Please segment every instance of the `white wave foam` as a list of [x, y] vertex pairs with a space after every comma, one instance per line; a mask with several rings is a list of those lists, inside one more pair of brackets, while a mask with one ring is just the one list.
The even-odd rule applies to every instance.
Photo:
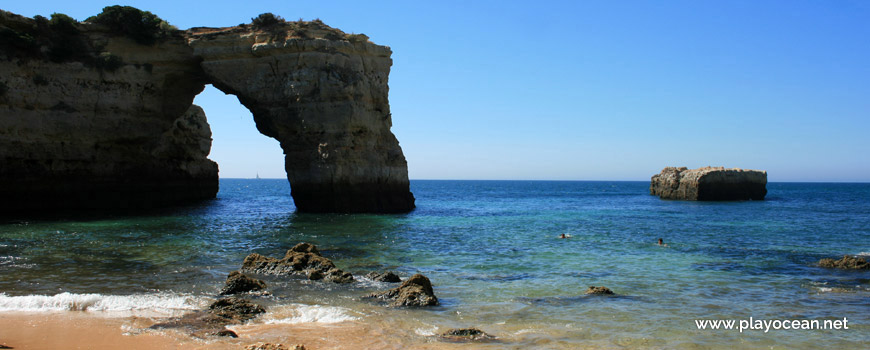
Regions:
[[423, 327], [417, 328], [415, 329], [415, 333], [422, 336], [435, 336], [438, 329], [438, 328], [434, 326], [431, 326], [427, 327]]
[[330, 324], [357, 320], [360, 318], [352, 315], [353, 311], [340, 307], [313, 305], [307, 305], [295, 304], [291, 305], [293, 317], [274, 319], [264, 322], [270, 324], [286, 324], [315, 323]]
[[862, 256], [870, 256], [870, 252], [860, 252], [857, 254], [855, 255]]
[[819, 290], [819, 292], [829, 292], [833, 291], [833, 288], [824, 287], [820, 287]]
[[191, 296], [175, 294], [152, 294], [120, 296], [116, 295], [64, 293], [51, 296], [43, 295], [9, 296], [4, 293], [0, 293], [0, 311], [83, 311], [118, 311], [151, 310], [159, 311], [190, 310], [198, 309], [202, 307], [203, 302]]

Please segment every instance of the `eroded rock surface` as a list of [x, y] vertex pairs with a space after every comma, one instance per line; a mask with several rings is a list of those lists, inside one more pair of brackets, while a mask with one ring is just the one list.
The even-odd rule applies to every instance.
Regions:
[[662, 172], [651, 177], [650, 194], [659, 196], [664, 199], [711, 201], [728, 200], [763, 200], [767, 193], [766, 187], [767, 181], [767, 171], [738, 169], [740, 168], [727, 169], [723, 167], [707, 167], [691, 170], [684, 167], [665, 167]]
[[0, 123], [0, 209], [5, 213], [59, 209], [120, 208], [143, 208], [182, 203], [214, 197], [218, 189], [217, 165], [207, 158], [211, 143], [211, 133], [201, 108], [192, 105], [193, 97], [203, 89], [204, 83], [199, 62], [179, 30], [152, 45], [142, 45], [125, 36], [118, 36], [103, 25], [82, 23], [59, 26], [0, 11]]
[[287, 251], [284, 257], [280, 259], [268, 257], [255, 253], [248, 255], [243, 262], [242, 271], [261, 274], [276, 275], [304, 275], [313, 280], [324, 280], [337, 283], [349, 283], [353, 281], [352, 275], [337, 268], [331, 260], [322, 256], [314, 245], [307, 243], [300, 243]]
[[388, 76], [392, 62], [390, 48], [370, 43], [364, 35], [349, 35], [319, 22], [279, 22], [265, 28], [249, 25], [226, 28], [194, 28], [186, 31], [170, 30], [144, 43], [139, 35], [120, 35], [107, 25], [86, 22], [35, 20], [2, 11], [0, 19], [0, 210], [9, 211], [42, 212], [53, 209], [103, 209], [159, 207], [215, 197], [218, 190], [218, 166], [207, 158], [212, 136], [201, 109], [192, 106], [193, 99], [208, 83], [235, 96], [252, 112], [259, 132], [278, 140], [285, 154], [285, 167], [297, 210], [305, 212], [406, 212], [414, 209], [414, 198], [409, 189], [407, 164], [395, 136], [390, 131], [392, 122], [388, 100]]
[[821, 259], [818, 263], [820, 267], [831, 268], [847, 269], [860, 270], [870, 270], [870, 264], [862, 257], [843, 256], [843, 258], [838, 260], [833, 259], [829, 258]]
[[195, 28], [188, 31], [189, 43], [195, 55], [203, 59], [201, 65], [210, 82], [225, 93], [233, 94], [252, 112], [259, 131], [279, 141], [285, 155], [285, 167], [297, 210], [308, 212], [405, 212], [414, 208], [414, 199], [409, 190], [406, 161], [396, 138], [390, 131], [392, 122], [388, 99], [388, 76], [392, 62], [390, 48], [373, 44], [365, 40], [355, 40], [344, 33], [316, 21], [286, 23], [263, 29], [233, 27], [229, 28]]
[[387, 291], [369, 294], [366, 298], [374, 298], [388, 301], [390, 306], [434, 306], [440, 304], [434, 293], [430, 280], [426, 277], [420, 274], [415, 274], [409, 278], [398, 287]]

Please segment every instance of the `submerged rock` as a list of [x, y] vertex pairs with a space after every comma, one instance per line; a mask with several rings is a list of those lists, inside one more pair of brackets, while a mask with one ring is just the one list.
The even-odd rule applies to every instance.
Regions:
[[606, 287], [600, 286], [591, 286], [586, 290], [585, 294], [590, 295], [613, 295], [614, 293], [613, 291]]
[[238, 338], [238, 334], [231, 330], [227, 329], [224, 329], [219, 331], [214, 334], [215, 336], [224, 337]]
[[[244, 348], [246, 350], [292, 350], [281, 344], [267, 343], [263, 342], [259, 342], [254, 344], [249, 345]], [[296, 345], [291, 349], [294, 350], [305, 350], [305, 347], [302, 345]]]
[[829, 258], [821, 259], [818, 263], [820, 267], [831, 268], [847, 269], [862, 270], [870, 270], [870, 264], [862, 257], [852, 257], [844, 255], [842, 259], [836, 260]]
[[434, 306], [440, 304], [434, 293], [430, 280], [426, 277], [420, 274], [415, 274], [396, 288], [386, 291], [369, 294], [366, 298], [375, 298], [390, 301], [389, 306]]
[[661, 173], [652, 176], [650, 186], [650, 194], [659, 196], [663, 199], [710, 201], [735, 200], [763, 200], [767, 193], [767, 171], [747, 170], [737, 168], [729, 169], [722, 167], [707, 167], [689, 170], [685, 167], [665, 167]]
[[451, 342], [483, 342], [496, 340], [496, 337], [488, 334], [476, 328], [465, 328], [463, 329], [451, 329], [439, 335], [439, 337], [443, 340]]
[[227, 278], [225, 287], [221, 290], [220, 295], [228, 295], [248, 292], [265, 290], [267, 285], [263, 281], [249, 277], [238, 271], [232, 271]]
[[332, 261], [322, 256], [314, 245], [307, 243], [300, 243], [287, 251], [284, 257], [280, 259], [272, 258], [255, 253], [248, 255], [243, 262], [241, 271], [261, 274], [282, 275], [304, 275], [311, 280], [319, 280], [324, 279], [331, 282], [340, 283], [351, 283], [354, 279], [352, 274], [337, 269]]
[[265, 308], [259, 305], [244, 299], [233, 297], [218, 300], [211, 304], [207, 310], [192, 312], [165, 322], [158, 323], [148, 328], [154, 329], [182, 329], [186, 330], [193, 335], [201, 337], [208, 336], [232, 336], [229, 332], [235, 333], [225, 328], [227, 325], [243, 323], [252, 319], [265, 312]]
[[379, 282], [396, 283], [400, 283], [401, 281], [400, 277], [395, 273], [390, 271], [382, 272], [376, 272], [374, 271], [367, 274], [366, 277], [374, 281]]

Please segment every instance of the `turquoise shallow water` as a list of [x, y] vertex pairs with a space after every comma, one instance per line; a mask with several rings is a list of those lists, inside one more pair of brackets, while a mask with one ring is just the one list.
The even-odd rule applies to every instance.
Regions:
[[[27, 297], [93, 293], [104, 295], [179, 295], [209, 299], [217, 293], [227, 273], [239, 267], [244, 257], [252, 251], [277, 257], [297, 242], [313, 242], [341, 268], [359, 275], [372, 270], [392, 269], [404, 276], [422, 272], [432, 280], [443, 306], [427, 310], [392, 310], [358, 300], [359, 295], [390, 286], [364, 281], [346, 287], [296, 280], [273, 281], [274, 296], [263, 300], [270, 305], [297, 304], [335, 306], [371, 324], [395, 327], [398, 341], [418, 343], [435, 331], [452, 327], [478, 326], [506, 340], [490, 347], [582, 347], [721, 348], [737, 346], [748, 348], [870, 348], [870, 273], [830, 270], [812, 266], [819, 258], [853, 254], [870, 254], [870, 184], [825, 184], [769, 183], [767, 200], [743, 202], [697, 202], [665, 201], [649, 195], [647, 182], [426, 181], [411, 181], [418, 209], [406, 215], [295, 215], [286, 180], [222, 180], [218, 198], [199, 205], [131, 216], [38, 219], [10, 218], [0, 225], [0, 309], [15, 310]], [[728, 331], [697, 330], [694, 319], [849, 319], [849, 330], [815, 330]], [[620, 295], [615, 297], [587, 297], [582, 294], [591, 285], [605, 285]], [[571, 234], [571, 239], [557, 239], [560, 233]], [[653, 244], [662, 237], [668, 247]]]

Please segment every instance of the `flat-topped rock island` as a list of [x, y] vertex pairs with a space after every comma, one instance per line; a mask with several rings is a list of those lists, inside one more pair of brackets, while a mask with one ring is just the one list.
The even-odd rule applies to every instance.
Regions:
[[754, 200], [763, 200], [767, 193], [767, 172], [762, 170], [752, 170], [736, 168], [727, 169], [723, 167], [704, 167], [696, 169], [688, 169], [684, 167], [666, 167], [658, 174], [651, 177], [650, 194], [659, 196], [663, 199], [707, 201]]

